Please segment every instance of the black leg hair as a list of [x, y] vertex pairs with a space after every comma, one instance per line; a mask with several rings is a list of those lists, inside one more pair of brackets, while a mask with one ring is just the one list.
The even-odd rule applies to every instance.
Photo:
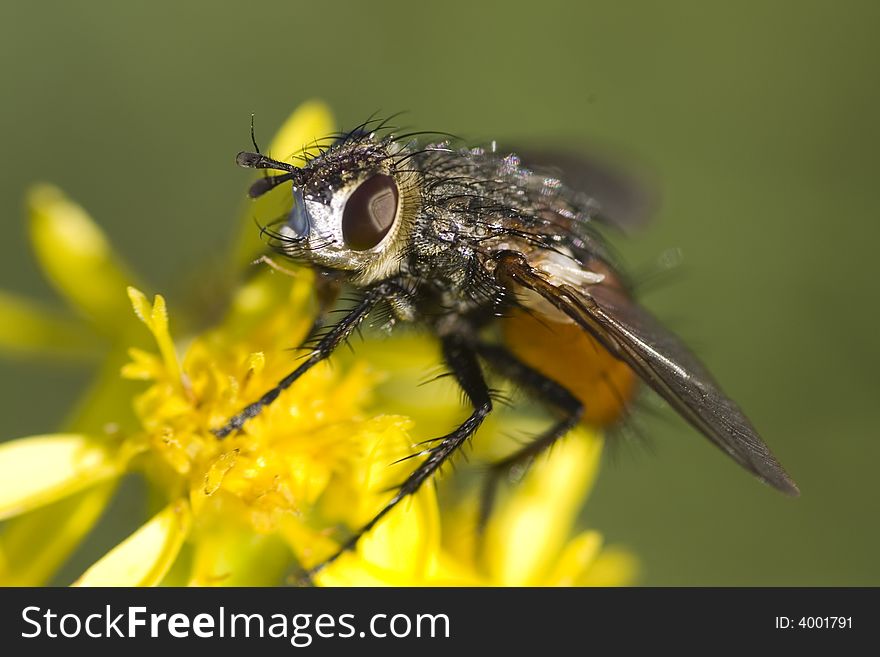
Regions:
[[368, 522], [356, 531], [341, 547], [337, 552], [320, 564], [309, 571], [309, 578], [334, 561], [345, 552], [354, 548], [361, 537], [372, 528], [388, 513], [406, 497], [417, 492], [423, 483], [436, 472], [451, 455], [471, 436], [475, 433], [492, 408], [490, 394], [474, 350], [463, 340], [454, 336], [448, 336], [442, 339], [442, 348], [444, 357], [457, 381], [466, 394], [474, 409], [470, 416], [456, 429], [443, 437], [425, 442], [437, 442], [436, 446], [425, 450], [414, 456], [426, 456], [425, 460], [410, 474], [387, 504]]
[[223, 438], [242, 427], [246, 421], [258, 415], [262, 409], [270, 404], [286, 389], [316, 364], [326, 359], [355, 329], [376, 306], [392, 292], [391, 286], [382, 284], [367, 291], [357, 305], [340, 321], [331, 328], [320, 340], [304, 362], [256, 401], [245, 407], [241, 412], [229, 419], [225, 425], [212, 432], [219, 438]]
[[505, 348], [495, 345], [479, 344], [475, 347], [479, 355], [485, 360], [500, 374], [506, 378], [525, 387], [533, 393], [563, 412], [563, 417], [546, 431], [518, 450], [491, 465], [485, 481], [481, 498], [478, 520], [478, 527], [481, 533], [485, 528], [493, 507], [500, 479], [514, 467], [523, 464], [530, 464], [534, 458], [546, 450], [578, 424], [584, 412], [584, 405], [565, 387], [523, 363]]

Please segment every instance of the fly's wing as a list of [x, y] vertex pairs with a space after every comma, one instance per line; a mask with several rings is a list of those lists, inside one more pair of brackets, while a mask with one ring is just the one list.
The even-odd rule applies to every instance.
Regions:
[[536, 292], [599, 340], [607, 349], [632, 367], [637, 374], [691, 424], [740, 465], [768, 484], [789, 495], [795, 496], [800, 493], [796, 485], [770, 451], [738, 406], [724, 394], [703, 365], [678, 338], [660, 325], [657, 320], [617, 288], [600, 284], [584, 289], [577, 289], [567, 284], [554, 284], [539, 270], [532, 267], [522, 255], [510, 253], [499, 262], [499, 274]]
[[524, 166], [559, 179], [569, 190], [580, 193], [593, 200], [597, 208], [590, 214], [601, 222], [625, 233], [631, 233], [645, 226], [659, 205], [655, 186], [650, 184], [648, 175], [638, 167], [613, 164], [610, 159], [583, 153], [575, 153], [563, 150], [542, 150], [525, 148], [516, 150]]

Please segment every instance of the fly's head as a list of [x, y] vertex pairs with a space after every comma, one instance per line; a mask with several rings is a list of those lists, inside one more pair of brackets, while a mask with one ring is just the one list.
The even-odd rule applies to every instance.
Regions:
[[280, 224], [266, 231], [273, 239], [276, 248], [293, 259], [327, 269], [348, 272], [355, 283], [365, 284], [392, 276], [399, 271], [401, 261], [412, 232], [413, 220], [420, 206], [419, 173], [411, 166], [409, 148], [388, 137], [378, 138], [371, 134], [353, 134], [340, 139], [319, 155], [309, 158], [301, 168], [271, 159], [259, 153], [239, 153], [237, 163], [248, 168], [274, 169], [283, 173], [262, 178], [250, 188], [250, 197], [257, 197], [289, 182], [293, 191], [293, 208]]

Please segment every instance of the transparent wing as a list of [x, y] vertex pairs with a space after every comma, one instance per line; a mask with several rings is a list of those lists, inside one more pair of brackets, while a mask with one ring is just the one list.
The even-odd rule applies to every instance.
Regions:
[[589, 332], [611, 352], [629, 364], [637, 374], [691, 424], [734, 460], [761, 480], [787, 494], [794, 496], [800, 494], [797, 486], [774, 456], [735, 402], [725, 395], [704, 366], [677, 337], [660, 325], [655, 318], [618, 289], [600, 284], [581, 290], [565, 284], [555, 286], [540, 272], [529, 265], [520, 254], [503, 260], [504, 275], [539, 294]]
[[648, 181], [650, 177], [639, 167], [615, 163], [611, 159], [587, 153], [576, 153], [564, 150], [542, 150], [530, 148], [516, 150], [524, 166], [537, 172], [549, 174], [558, 179], [570, 190], [581, 193], [594, 200], [599, 209], [592, 215], [601, 222], [625, 233], [631, 233], [645, 226], [656, 211], [659, 204], [656, 187]]

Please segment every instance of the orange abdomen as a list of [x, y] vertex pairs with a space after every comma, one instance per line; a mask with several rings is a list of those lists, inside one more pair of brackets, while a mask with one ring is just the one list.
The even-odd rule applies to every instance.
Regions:
[[556, 322], [544, 315], [534, 315], [516, 308], [511, 315], [501, 321], [504, 343], [521, 361], [564, 386], [585, 405], [583, 423], [595, 426], [607, 426], [621, 419], [636, 392], [637, 377], [628, 365], [614, 357], [590, 335], [573, 322]]

